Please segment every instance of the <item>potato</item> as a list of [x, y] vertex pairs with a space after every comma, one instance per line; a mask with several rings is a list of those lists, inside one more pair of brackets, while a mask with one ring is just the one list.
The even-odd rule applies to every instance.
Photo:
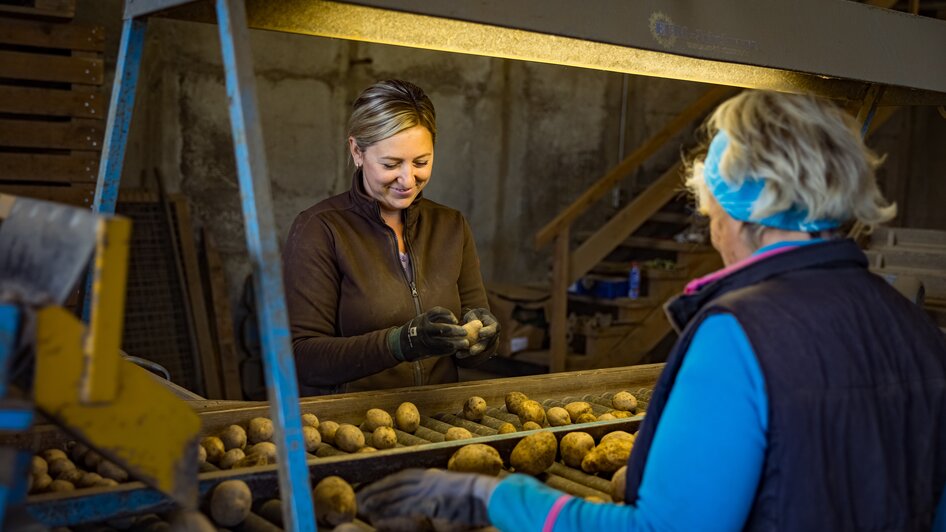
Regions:
[[479, 319], [474, 319], [462, 325], [462, 327], [466, 330], [467, 334], [466, 340], [467, 339], [471, 347], [477, 342], [478, 338], [478, 334], [480, 330], [483, 326], [483, 324]]
[[611, 482], [611, 496], [613, 501], [622, 503], [625, 502], [627, 465], [623, 465], [612, 477]]
[[523, 438], [513, 450], [510, 456], [510, 463], [517, 472], [532, 475], [538, 475], [550, 467], [554, 461], [557, 453], [558, 442], [554, 434], [548, 431], [542, 431]]
[[34, 477], [32, 485], [31, 492], [36, 493], [44, 492], [48, 489], [53, 480], [48, 473], [44, 473], [35, 477]]
[[103, 477], [97, 473], [93, 472], [85, 472], [82, 477], [76, 484], [76, 488], [86, 488], [94, 486], [100, 481]]
[[580, 467], [587, 473], [614, 473], [622, 466], [626, 464], [632, 448], [633, 443], [625, 438], [612, 438], [607, 441], [601, 443], [589, 452], [584, 458]]
[[576, 422], [580, 415], [584, 413], [594, 414], [592, 407], [589, 402], [581, 401], [577, 401], [566, 404], [565, 408], [572, 420]]
[[90, 450], [88, 446], [81, 442], [76, 441], [72, 441], [67, 445], [69, 448], [69, 456], [76, 464], [80, 463], [85, 454]]
[[545, 423], [546, 419], [545, 411], [541, 404], [533, 400], [526, 400], [520, 404], [518, 417], [522, 423], [529, 421], [542, 425]]
[[42, 457], [34, 455], [31, 459], [30, 473], [34, 476], [39, 476], [48, 472], [48, 463]]
[[301, 419], [303, 426], [309, 426], [317, 429], [319, 426], [319, 419], [315, 414], [311, 413], [302, 414]]
[[589, 423], [598, 421], [597, 417], [592, 413], [581, 413], [575, 421], [576, 424]]
[[505, 434], [518, 432], [517, 431], [516, 427], [511, 423], [506, 422], [501, 425], [498, 430], [498, 434]]
[[51, 463], [53, 461], [57, 459], [68, 459], [68, 457], [64, 451], [60, 449], [52, 448], [44, 450], [39, 454], [47, 463]]
[[207, 456], [207, 461], [214, 464], [217, 464], [227, 450], [222, 440], [217, 437], [212, 436], [210, 437], [205, 437], [200, 440], [200, 445], [205, 449]]
[[626, 439], [633, 443], [635, 439], [634, 435], [627, 432], [618, 430], [609, 433], [605, 435], [601, 438], [600, 443], [603, 443], [612, 439]]
[[630, 412], [618, 410], [615, 410], [610, 412], [610, 414], [619, 419], [633, 417], [633, 414]]
[[466, 429], [461, 427], [453, 427], [448, 429], [445, 435], [445, 441], [452, 441], [464, 439], [470, 439], [474, 437], [471, 432]]
[[367, 446], [363, 447], [357, 451], [356, 450], [356, 454], [365, 453], [377, 452], [378, 450], [377, 448], [370, 446]]
[[207, 462], [207, 454], [206, 450], [203, 446], [198, 444], [197, 448], [198, 450], [198, 463], [203, 463]]
[[486, 402], [483, 398], [476, 396], [472, 396], [464, 403], [463, 410], [463, 417], [472, 421], [481, 421], [485, 415], [487, 408]]
[[597, 504], [607, 503], [608, 501], [598, 496], [592, 495], [590, 495], [584, 498], [585, 501]]
[[74, 485], [78, 483], [80, 479], [84, 476], [84, 472], [78, 469], [67, 469], [61, 473], [57, 476], [57, 480], [63, 480], [71, 483]]
[[397, 435], [393, 428], [384, 426], [378, 428], [371, 434], [371, 445], [377, 449], [388, 449], [396, 447], [397, 443]]
[[241, 450], [245, 450], [248, 438], [245, 430], [240, 425], [231, 425], [224, 429], [218, 436], [223, 444], [226, 451], [236, 448]]
[[263, 417], [259, 417], [249, 420], [247, 431], [247, 439], [249, 444], [253, 444], [265, 441], [269, 441], [272, 439], [274, 432], [274, 427], [272, 422], [270, 419]]
[[638, 402], [636, 397], [627, 391], [619, 391], [612, 398], [611, 403], [614, 409], [631, 412], [635, 412], [638, 406]]
[[247, 484], [240, 480], [227, 480], [214, 487], [211, 497], [210, 504], [211, 516], [218, 525], [225, 527], [234, 526], [243, 522], [250, 513], [252, 506], [252, 494]]
[[52, 481], [49, 486], [48, 489], [49, 492], [61, 492], [74, 491], [75, 487], [73, 483], [65, 480], [57, 480]]
[[518, 416], [522, 403], [528, 400], [528, 397], [524, 394], [520, 392], [508, 392], [504, 398], [505, 404], [508, 412]]
[[321, 480], [315, 487], [312, 494], [317, 520], [325, 526], [336, 526], [353, 520], [357, 511], [357, 503], [353, 489], [345, 480], [337, 476], [330, 476]]
[[395, 413], [395, 419], [397, 428], [408, 433], [414, 433], [419, 426], [420, 420], [420, 415], [418, 409], [413, 403], [407, 402], [403, 402], [397, 409]]
[[83, 458], [83, 462], [88, 470], [92, 470], [96, 469], [98, 465], [104, 458], [100, 454], [93, 450], [89, 450]]
[[245, 458], [245, 454], [243, 450], [239, 448], [234, 448], [227, 451], [221, 458], [218, 465], [223, 469], [231, 469], [234, 464]]
[[110, 478], [102, 478], [96, 482], [93, 487], [115, 487], [120, 484], [115, 480]]
[[[179, 510], [167, 517], [170, 524], [170, 530], [173, 532], [215, 532], [218, 530], [205, 515], [195, 510]], [[230, 449], [235, 450], [243, 451], [240, 449]]]
[[320, 423], [318, 429], [321, 436], [322, 442], [334, 445], [336, 432], [339, 427], [339, 424], [333, 421], [325, 421]]
[[568, 466], [574, 468], [580, 468], [585, 455], [595, 447], [595, 442], [592, 436], [585, 432], [572, 432], [565, 435], [560, 442], [562, 461]]
[[382, 409], [373, 408], [367, 411], [364, 427], [368, 432], [372, 432], [379, 427], [394, 427], [394, 422], [390, 415]]
[[335, 435], [336, 446], [341, 450], [348, 452], [355, 452], [366, 445], [364, 434], [358, 427], [347, 423], [339, 425]]
[[275, 444], [271, 442], [260, 442], [248, 448], [245, 452], [245, 456], [256, 455], [264, 457], [268, 464], [276, 463], [278, 455], [278, 450]]
[[564, 408], [558, 407], [551, 407], [546, 413], [549, 424], [554, 427], [567, 425], [571, 423], [571, 419], [568, 413]]
[[125, 482], [128, 478], [128, 473], [114, 462], [103, 460], [97, 465], [96, 472], [104, 478], [113, 480], [117, 482]]
[[532, 421], [528, 421], [522, 424], [523, 431], [537, 430], [541, 430], [542, 426]]
[[493, 476], [497, 476], [503, 465], [503, 462], [497, 450], [488, 445], [480, 444], [470, 444], [462, 447], [455, 452], [448, 461], [448, 470], [452, 471], [484, 474]]
[[75, 464], [67, 458], [56, 458], [48, 463], [48, 472], [53, 478], [57, 478], [65, 471], [75, 470], [76, 468]]
[[302, 426], [302, 428], [305, 450], [311, 453], [316, 451], [321, 444], [322, 439], [318, 429], [309, 425]]
[[248, 454], [242, 459], [238, 461], [231, 466], [231, 469], [238, 469], [254, 467], [268, 465], [270, 462], [266, 455], [262, 454]]
[[277, 526], [281, 528], [283, 527], [282, 504], [280, 499], [271, 499], [260, 505], [257, 511], [258, 514]]
[[613, 414], [609, 413], [605, 413], [598, 416], [597, 417], [597, 421], [613, 420], [617, 419]]

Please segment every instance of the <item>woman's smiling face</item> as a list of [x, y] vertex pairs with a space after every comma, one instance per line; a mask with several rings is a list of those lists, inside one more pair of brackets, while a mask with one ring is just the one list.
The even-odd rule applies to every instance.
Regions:
[[362, 167], [364, 185], [368, 194], [379, 202], [383, 213], [392, 214], [407, 208], [422, 190], [430, 179], [433, 162], [433, 142], [431, 132], [423, 126], [414, 126], [385, 139], [377, 142], [361, 151], [353, 138], [349, 137], [349, 146], [355, 164]]

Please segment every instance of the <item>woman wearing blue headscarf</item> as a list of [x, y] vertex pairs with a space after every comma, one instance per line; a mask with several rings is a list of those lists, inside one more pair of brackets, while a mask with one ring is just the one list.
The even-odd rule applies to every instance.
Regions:
[[[680, 335], [657, 385], [628, 462], [625, 505], [594, 504], [558, 492], [530, 477], [515, 474], [501, 480], [478, 475], [415, 470], [402, 472], [366, 488], [358, 498], [365, 513], [377, 523], [410, 521], [457, 526], [495, 526], [502, 530], [930, 530], [946, 483], [946, 339], [924, 312], [867, 269], [867, 259], [853, 241], [841, 238], [841, 226], [856, 221], [871, 226], [890, 220], [895, 213], [876, 187], [874, 171], [881, 161], [864, 145], [852, 118], [830, 102], [807, 96], [747, 91], [722, 104], [707, 121], [709, 144], [705, 159], [691, 165], [687, 183], [710, 222], [711, 239], [726, 268], [693, 282], [665, 308]], [[937, 525], [945, 526], [941, 509]]]

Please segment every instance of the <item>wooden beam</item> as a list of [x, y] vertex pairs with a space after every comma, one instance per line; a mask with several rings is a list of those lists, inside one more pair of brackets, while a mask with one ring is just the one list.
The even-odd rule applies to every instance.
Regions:
[[573, 283], [590, 270], [633, 233], [677, 194], [683, 189], [681, 177], [682, 163], [678, 162], [669, 169], [645, 190], [606, 223], [571, 254], [568, 276], [568, 284]]
[[214, 244], [211, 234], [205, 226], [202, 230], [202, 244], [206, 270], [206, 281], [212, 307], [212, 323], [221, 373], [224, 399], [233, 400], [239, 400], [243, 398], [241, 377], [239, 365], [239, 352], [237, 348], [234, 334], [231, 309], [223, 265], [217, 248]]
[[4, 152], [0, 152], [0, 179], [10, 181], [34, 181], [68, 183], [86, 183], [94, 186], [96, 181], [99, 161], [99, 153], [91, 151], [87, 152], [76, 151], [69, 155], [39, 154]]
[[104, 105], [106, 100], [98, 91], [77, 90], [64, 90], [0, 85], [0, 112], [5, 113], [50, 116], [60, 116], [99, 119], [105, 119]]
[[75, 0], [34, 0], [33, 6], [21, 6], [0, 4], [0, 13], [7, 13], [16, 15], [42, 17], [48, 17], [70, 19], [75, 16]]
[[535, 239], [535, 249], [541, 249], [551, 241], [555, 236], [581, 215], [598, 200], [605, 195], [626, 176], [661, 148], [668, 141], [685, 127], [714, 106], [724, 98], [733, 94], [735, 90], [731, 87], [713, 87], [674, 118], [646, 142], [590, 187], [577, 199], [537, 233]]
[[556, 236], [553, 258], [552, 284], [550, 290], [551, 299], [549, 324], [550, 346], [550, 360], [549, 371], [553, 373], [564, 371], [568, 350], [566, 334], [567, 330], [567, 312], [569, 277], [569, 248], [570, 230], [566, 225]]
[[94, 193], [94, 184], [84, 186], [80, 185], [66, 186], [49, 186], [10, 184], [0, 182], [0, 193], [22, 196], [83, 207], [91, 207]]
[[4, 51], [0, 51], [0, 78], [7, 78], [25, 80], [99, 85], [103, 84], [104, 68], [103, 60], [81, 57], [61, 56], [45, 54]]
[[101, 151], [104, 130], [103, 124], [97, 120], [76, 119], [64, 122], [55, 122], [0, 119], [0, 146], [9, 147]]
[[4, 18], [0, 18], [0, 44], [6, 44], [98, 52], [104, 52], [104, 28], [100, 26], [87, 26], [76, 24], [51, 23]]

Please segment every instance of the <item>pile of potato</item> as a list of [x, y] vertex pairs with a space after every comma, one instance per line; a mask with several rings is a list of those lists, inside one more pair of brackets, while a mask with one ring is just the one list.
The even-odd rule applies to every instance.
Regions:
[[57, 448], [46, 449], [32, 457], [28, 482], [29, 493], [34, 494], [50, 492], [61, 492], [96, 487], [112, 487], [128, 480], [128, 473], [115, 464], [81, 443], [72, 441], [66, 445], [68, 452]]

